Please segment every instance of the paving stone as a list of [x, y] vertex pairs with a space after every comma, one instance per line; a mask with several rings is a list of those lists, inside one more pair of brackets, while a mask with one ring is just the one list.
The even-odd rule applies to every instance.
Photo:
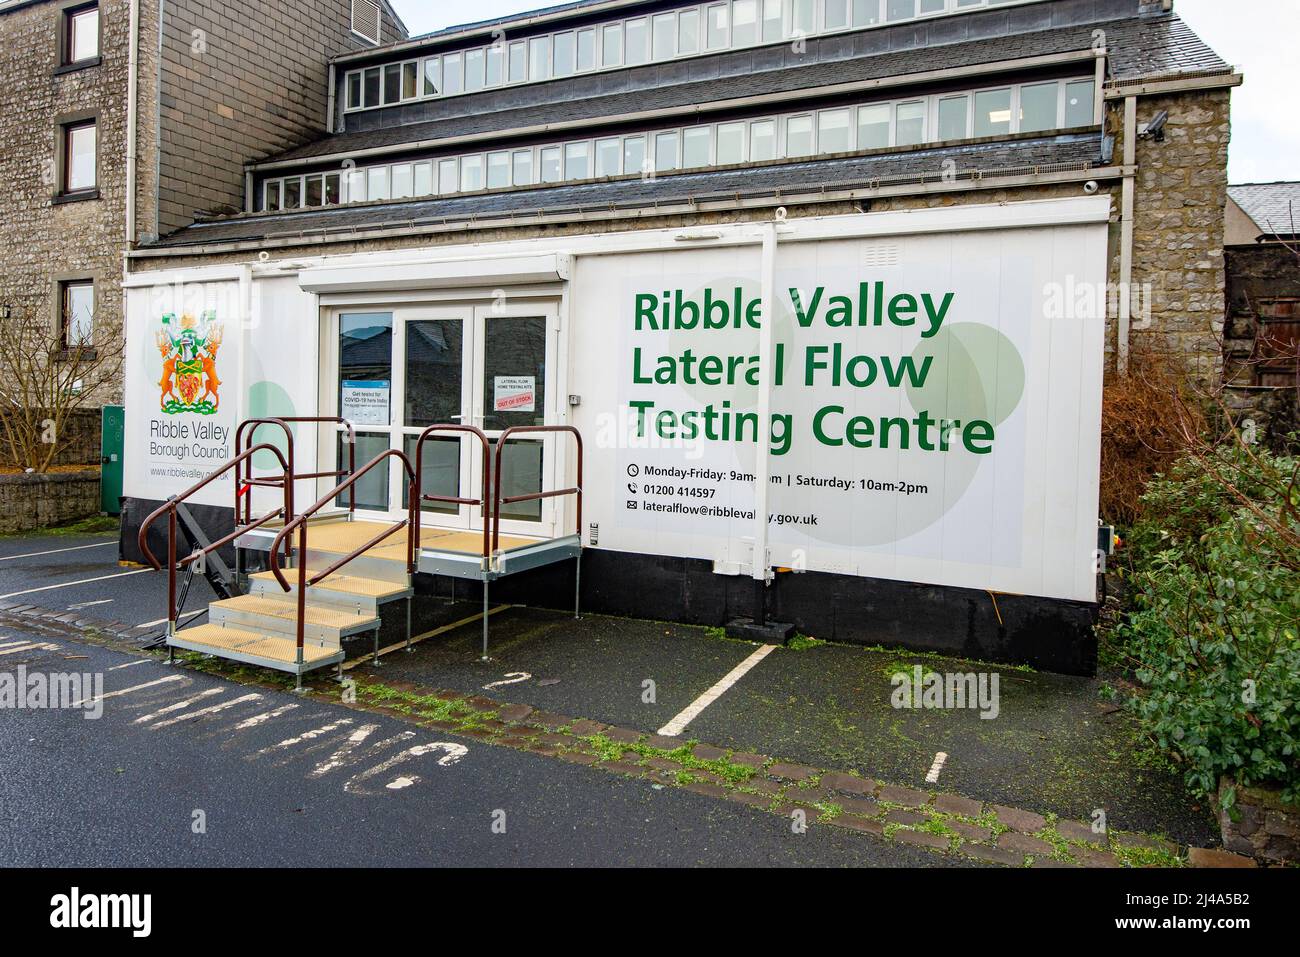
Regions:
[[1031, 867], [1036, 868], [1069, 869], [1078, 869], [1080, 865], [1047, 857], [1036, 857]]
[[999, 805], [992, 805], [991, 808], [994, 812], [999, 822], [1007, 826], [1026, 833], [1033, 833], [1042, 829], [1046, 824], [1046, 819], [1041, 815], [1031, 812]]
[[496, 719], [480, 719], [478, 723], [483, 727], [490, 731], [499, 732], [511, 727], [504, 722]]
[[876, 785], [874, 781], [860, 778], [840, 772], [828, 772], [821, 777], [820, 782], [824, 787], [859, 795], [866, 795], [874, 793]]
[[879, 801], [914, 807], [926, 806], [929, 802], [929, 794], [907, 788], [890, 785], [882, 785], [877, 796]]
[[656, 769], [664, 771], [673, 772], [680, 770], [682, 766], [674, 760], [657, 756], [653, 756], [646, 760], [646, 764]]
[[463, 736], [479, 740], [486, 740], [494, 736], [491, 732], [477, 728], [458, 730], [456, 733]]
[[758, 795], [736, 790], [731, 790], [726, 793], [727, 798], [735, 802], [766, 809], [771, 804], [771, 798], [763, 795]]
[[654, 734], [649, 736], [645, 743], [651, 747], [661, 750], [670, 751], [675, 750], [683, 746], [684, 742], [679, 738]]
[[754, 789], [769, 795], [777, 795], [782, 793], [786, 790], [785, 786], [780, 783], [763, 778], [755, 777], [746, 782], [744, 786]]
[[432, 719], [428, 721], [426, 726], [432, 728], [439, 730], [454, 731], [460, 728], [460, 722], [440, 719]]
[[570, 733], [574, 735], [583, 737], [595, 735], [603, 731], [608, 727], [605, 724], [587, 719], [578, 719], [570, 724]]
[[571, 752], [562, 752], [557, 756], [562, 760], [572, 763], [589, 766], [595, 764], [597, 760], [596, 756], [579, 752]]
[[697, 759], [705, 761], [718, 761], [726, 758], [726, 752], [722, 749], [706, 744], [698, 744], [693, 748], [692, 753]]
[[439, 690], [434, 693], [434, 696], [443, 701], [458, 701], [468, 697], [465, 693], [449, 690]]
[[531, 714], [534, 710], [530, 705], [512, 703], [503, 705], [499, 710], [499, 717], [504, 721], [514, 723], [521, 722]]
[[569, 745], [572, 739], [565, 735], [549, 732], [545, 732], [537, 735], [535, 739], [537, 742], [555, 747], [564, 747]]
[[533, 711], [528, 717], [528, 723], [554, 731], [568, 726], [572, 719], [562, 715], [540, 711]]
[[1253, 868], [1259, 866], [1253, 859], [1221, 849], [1205, 848], [1188, 848], [1188, 864], [1193, 867], [1202, 868]]
[[892, 833], [892, 839], [901, 843], [911, 844], [943, 850], [948, 850], [950, 846], [950, 841], [948, 837], [923, 831], [912, 831], [900, 829]]
[[1046, 856], [1052, 854], [1055, 850], [1052, 845], [1045, 841], [1025, 834], [1009, 831], [1000, 835], [998, 841], [999, 847], [1037, 856], [1042, 855]]
[[[1118, 833], [1111, 833], [1109, 843], [1127, 847], [1140, 847], [1166, 851], [1174, 854], [1178, 853], [1178, 846], [1172, 842], [1162, 838], [1140, 834]], [[1104, 835], [1094, 835], [1092, 839], [1093, 843], [1104, 843]]]
[[979, 817], [982, 813], [982, 803], [968, 798], [950, 794], [937, 794], [934, 800], [934, 807], [944, 812], [974, 818]]
[[1089, 825], [1067, 820], [1056, 821], [1056, 830], [1064, 838], [1069, 841], [1103, 844], [1106, 842], [1106, 835], [1094, 833]]
[[610, 761], [608, 762], [602, 762], [597, 766], [621, 773], [640, 776], [642, 769], [639, 765], [629, 763], [625, 761]]
[[727, 797], [730, 793], [726, 789], [714, 784], [696, 781], [682, 786], [686, 790], [716, 798], [721, 797]]
[[1017, 867], [1023, 865], [1025, 857], [1023, 854], [1007, 849], [991, 846], [972, 844], [965, 844], [960, 849], [960, 853], [971, 858], [985, 862]]
[[945, 822], [947, 826], [959, 834], [966, 840], [971, 842], [982, 841], [990, 841], [992, 837], [992, 832], [990, 828], [950, 820]]
[[533, 742], [529, 739], [511, 735], [507, 735], [498, 739], [500, 744], [509, 747], [520, 749], [529, 749]]
[[463, 699], [465, 704], [467, 704], [479, 711], [497, 711], [501, 707], [500, 702], [480, 696], [471, 696]]
[[638, 743], [644, 734], [642, 732], [616, 727], [609, 727], [602, 732], [603, 736], [614, 742], [625, 743]]
[[878, 836], [883, 836], [883, 826], [880, 822], [856, 815], [850, 814], [842, 814], [829, 823], [835, 826]]
[[870, 817], [879, 813], [880, 807], [874, 800], [862, 798], [840, 797], [834, 801], [847, 812], [858, 815]]
[[1074, 859], [1087, 867], [1108, 868], [1120, 867], [1119, 862], [1113, 853], [1106, 851], [1099, 851], [1089, 848], [1073, 847], [1069, 850]]
[[538, 729], [529, 725], [521, 724], [512, 724], [507, 727], [506, 733], [519, 737], [526, 738], [531, 738], [539, 733]]
[[777, 778], [799, 782], [815, 777], [818, 773], [817, 769], [799, 765], [779, 762], [766, 769], [769, 777]]
[[768, 763], [771, 759], [764, 755], [745, 752], [734, 752], [730, 758], [731, 762], [740, 765], [757, 769], [762, 767]]
[[555, 747], [538, 742], [531, 742], [528, 748], [529, 751], [549, 757], [557, 757], [561, 753]]
[[885, 818], [887, 822], [898, 824], [911, 826], [921, 824], [928, 820], [926, 816], [916, 812], [898, 809], [892, 809], [886, 813]]

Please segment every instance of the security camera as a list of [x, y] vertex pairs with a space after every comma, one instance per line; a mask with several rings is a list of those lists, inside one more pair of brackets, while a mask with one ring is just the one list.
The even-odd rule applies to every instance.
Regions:
[[1164, 142], [1165, 136], [1164, 132], [1169, 118], [1168, 110], [1162, 110], [1139, 131], [1139, 138], [1146, 139], [1153, 139], [1158, 143]]
[[1092, 180], [1094, 181], [1088, 181], [1084, 186], [1084, 192], [1090, 195], [1095, 194], [1099, 191], [1100, 187], [1098, 181]]

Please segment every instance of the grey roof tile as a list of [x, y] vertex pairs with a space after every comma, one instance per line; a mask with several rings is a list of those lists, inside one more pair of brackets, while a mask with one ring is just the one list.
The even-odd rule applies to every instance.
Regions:
[[548, 187], [284, 213], [244, 215], [197, 223], [158, 241], [154, 246], [175, 247], [263, 239], [277, 236], [402, 227], [414, 223], [533, 215], [548, 212], [676, 205], [688, 200], [744, 194], [791, 195], [868, 185], [873, 182], [936, 180], [944, 173], [944, 160], [954, 160], [958, 178], [995, 171], [1064, 165], [1082, 166], [1100, 163], [1100, 135], [1093, 133], [1070, 133], [906, 151], [896, 150], [853, 156], [666, 175], [653, 182], [627, 178]]
[[1229, 195], [1256, 224], [1263, 232], [1286, 236], [1300, 233], [1300, 182], [1274, 182], [1276, 183], [1234, 185], [1228, 188]]

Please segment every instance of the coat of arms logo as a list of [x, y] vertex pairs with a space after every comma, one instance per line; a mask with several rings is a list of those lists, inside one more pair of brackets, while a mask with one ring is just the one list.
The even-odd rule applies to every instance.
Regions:
[[200, 321], [188, 314], [178, 319], [173, 313], [162, 317], [162, 329], [156, 332], [156, 343], [163, 360], [163, 374], [160, 383], [162, 411], [169, 415], [184, 413], [212, 415], [218, 411], [220, 382], [216, 370], [216, 359], [223, 340], [223, 325], [215, 321], [215, 312], [204, 312]]

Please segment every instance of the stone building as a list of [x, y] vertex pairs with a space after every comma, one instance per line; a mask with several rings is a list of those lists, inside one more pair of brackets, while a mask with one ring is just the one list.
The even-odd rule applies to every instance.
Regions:
[[[590, 0], [336, 56], [330, 67], [330, 133], [270, 155], [248, 154], [242, 210], [217, 211], [129, 251], [129, 413], [127, 555], [143, 513], [220, 462], [218, 450], [181, 445], [177, 433], [215, 420], [157, 415], [156, 295], [177, 282], [202, 287], [241, 335], [229, 358], [224, 429], [251, 415], [343, 417], [352, 425], [295, 425], [299, 469], [334, 469], [392, 452], [358, 487], [358, 509], [376, 520], [404, 515], [410, 495], [399, 461], [427, 454], [422, 521], [432, 529], [479, 532], [493, 517], [469, 502], [485, 476], [472, 439], [419, 440], [436, 420], [471, 423], [493, 441], [511, 424], [575, 425], [588, 437], [586, 505], [576, 531], [584, 550], [583, 601], [600, 610], [717, 624], [737, 615], [774, 616], [820, 637], [931, 648], [1079, 673], [1093, 669], [1100, 403], [1104, 377], [1126, 374], [1136, 349], [1176, 356], [1208, 383], [1221, 377], [1229, 96], [1242, 78], [1182, 21], [1169, 0]], [[504, 495], [574, 485], [576, 461], [555, 438], [505, 456]], [[509, 534], [546, 540], [574, 527], [573, 504], [557, 497], [494, 519]], [[505, 582], [506, 593], [550, 605], [574, 588], [557, 565]], [[938, 399], [916, 378], [902, 400], [892, 348], [940, 363], [948, 382]], [[634, 439], [703, 439], [702, 458], [629, 444], [607, 425], [638, 410]], [[212, 528], [230, 527], [230, 487], [195, 499]], [[709, 322], [727, 323], [741, 354], [712, 355]], [[938, 357], [946, 302], [964, 317]], [[938, 439], [926, 433], [929, 407], [947, 409]], [[1014, 448], [988, 459], [997, 425]], [[315, 478], [298, 495], [309, 502], [330, 486]], [[917, 412], [899, 434], [889, 407]], [[932, 325], [916, 339], [923, 302]], [[661, 411], [659, 385], [679, 407]]]
[[[10, 189], [0, 241], [0, 309], [47, 317], [53, 334], [76, 338], [93, 322], [120, 329], [122, 253], [192, 223], [197, 212], [239, 209], [244, 191], [243, 163], [316, 140], [327, 129], [329, 60], [333, 56], [403, 39], [407, 30], [385, 2], [379, 12], [379, 33], [370, 40], [354, 29], [350, 0], [304, 0], [290, 4], [266, 0], [237, 0], [219, 5], [193, 0], [8, 0], [0, 3], [0, 139], [0, 172]], [[373, 17], [361, 29], [375, 31]]]
[[1276, 448], [1296, 447], [1291, 435], [1300, 432], [1297, 398], [1300, 391], [1300, 226], [1300, 182], [1231, 185], [1226, 211], [1225, 237], [1227, 286], [1224, 338], [1224, 376], [1227, 405], [1242, 418], [1253, 420], [1260, 435]]

